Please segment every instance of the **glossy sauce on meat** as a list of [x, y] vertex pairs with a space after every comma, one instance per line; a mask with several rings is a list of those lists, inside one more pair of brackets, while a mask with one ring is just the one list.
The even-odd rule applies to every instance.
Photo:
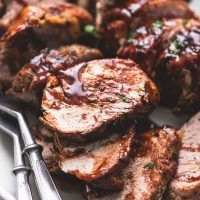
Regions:
[[44, 91], [42, 105], [44, 111], [41, 119], [43, 123], [57, 131], [61, 135], [68, 138], [77, 138], [77, 142], [81, 139], [98, 135], [97, 137], [103, 134], [103, 130], [106, 130], [108, 126], [116, 121], [121, 120], [125, 117], [135, 118], [138, 112], [141, 114], [152, 108], [151, 107], [159, 100], [159, 95], [155, 86], [142, 70], [136, 64], [130, 60], [116, 59], [102, 59], [80, 64], [68, 69], [63, 72], [59, 73], [59, 76], [50, 78]]
[[68, 83], [69, 87], [64, 91], [66, 95], [67, 95], [71, 102], [71, 104], [81, 104], [81, 102], [83, 102], [87, 103], [87, 94], [85, 90], [84, 92], [84, 86], [80, 79], [80, 76], [82, 69], [83, 71], [86, 66], [87, 68], [87, 64], [85, 63], [82, 64], [77, 65], [73, 68], [71, 68], [65, 71], [62, 71], [59, 73], [63, 75], [59, 76], [59, 78], [65, 79]]

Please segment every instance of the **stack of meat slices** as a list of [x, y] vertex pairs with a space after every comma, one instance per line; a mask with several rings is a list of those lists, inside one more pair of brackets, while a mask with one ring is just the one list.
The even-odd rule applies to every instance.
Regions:
[[[200, 49], [200, 23], [184, 0], [139, 0], [113, 1], [101, 0], [93, 1], [96, 6], [96, 28], [91, 24], [95, 21], [90, 13], [79, 6], [61, 1], [19, 1], [23, 9], [17, 18], [13, 17], [0, 41], [0, 59], [2, 70], [0, 77], [0, 87], [5, 94], [14, 96], [29, 104], [34, 106], [40, 121], [32, 130], [37, 142], [44, 147], [43, 156], [50, 171], [59, 174], [63, 173], [72, 175], [85, 182], [90, 191], [85, 194], [88, 199], [117, 200], [142, 200], [161, 199], [169, 196], [178, 199], [199, 199], [199, 149], [198, 132], [200, 124], [198, 115], [178, 132], [174, 128], [167, 126], [142, 132], [137, 128], [138, 123], [147, 118], [159, 102], [160, 98], [158, 89], [152, 80], [158, 84], [162, 98], [186, 111], [197, 111], [200, 107], [199, 79], [200, 75], [199, 63]], [[97, 37], [101, 36], [101, 46], [106, 43], [110, 46], [108, 55], [103, 47], [104, 54], [98, 49], [78, 44], [85, 33], [83, 30]], [[83, 7], [88, 6], [88, 1], [78, 1]], [[110, 55], [117, 55], [122, 58], [106, 58]], [[192, 160], [188, 159], [188, 155], [192, 156]]]

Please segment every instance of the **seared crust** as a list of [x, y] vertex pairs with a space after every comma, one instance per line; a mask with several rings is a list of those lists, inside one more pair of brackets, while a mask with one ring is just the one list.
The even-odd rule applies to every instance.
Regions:
[[193, 13], [185, 2], [181, 0], [145, 0], [147, 1], [139, 0], [126, 0], [119, 4], [115, 5], [113, 9], [109, 9], [105, 14], [103, 18], [103, 24], [100, 31], [102, 36], [106, 39], [106, 43], [110, 45], [112, 49], [117, 50], [122, 41], [127, 38], [130, 31], [134, 31], [139, 27], [144, 25], [146, 23], [157, 20], [165, 19], [182, 18], [189, 19], [195, 17]]
[[179, 157], [178, 169], [176, 173], [176, 175], [173, 181], [171, 182], [170, 187], [170, 194], [173, 199], [180, 200], [199, 200], [200, 198], [200, 143], [200, 113], [198, 113], [186, 124], [178, 131], [179, 134], [182, 138], [182, 142], [181, 149]]
[[43, 123], [65, 137], [73, 139], [77, 141], [84, 141], [87, 137], [87, 139], [100, 136], [113, 122], [119, 121], [127, 117], [136, 118], [145, 114], [149, 113], [159, 100], [158, 90], [154, 84], [139, 67], [133, 61], [120, 59], [102, 59], [80, 64], [60, 73], [60, 77], [57, 78], [53, 77], [49, 79], [47, 87], [44, 91], [42, 104], [43, 116], [40, 118]]
[[12, 83], [12, 88], [6, 93], [13, 95], [18, 98], [26, 102], [30, 102], [35, 105], [39, 106], [41, 100], [42, 92], [46, 84], [48, 78], [53, 75], [57, 75], [59, 70], [65, 70], [80, 62], [84, 62], [103, 57], [99, 50], [87, 47], [80, 45], [74, 45], [76, 44], [68, 46], [64, 46], [56, 50], [43, 50], [39, 55], [34, 58], [21, 69], [17, 74], [14, 79]]
[[139, 63], [158, 84], [161, 90], [161, 98], [166, 105], [175, 107], [176, 109], [189, 113], [193, 113], [200, 108], [200, 94], [199, 90], [200, 74], [200, 68], [198, 67], [200, 63], [200, 25], [199, 21], [191, 19], [192, 20], [175, 19], [177, 20], [172, 20], [156, 21], [138, 29], [137, 31], [130, 34], [134, 37], [123, 44], [118, 53], [119, 56], [125, 58], [130, 58]]
[[124, 182], [124, 187], [122, 191], [118, 192], [103, 192], [95, 195], [90, 193], [88, 197], [89, 200], [150, 200], [154, 200], [161, 199], [166, 188], [170, 181], [173, 177], [175, 173], [177, 165], [177, 158], [179, 147], [179, 139], [174, 129], [167, 127], [162, 128], [155, 131], [150, 131], [146, 133], [140, 134], [138, 137], [138, 147], [136, 150], [135, 154], [124, 169], [120, 177]]
[[199, 21], [189, 21], [183, 28], [179, 30], [175, 36], [171, 38], [169, 46], [161, 53], [157, 62], [156, 63], [155, 68], [156, 80], [159, 84], [161, 88], [161, 94], [165, 103], [169, 105], [169, 103], [179, 111], [183, 111], [190, 114], [195, 112], [200, 109], [200, 91], [199, 91], [200, 73], [200, 25]]

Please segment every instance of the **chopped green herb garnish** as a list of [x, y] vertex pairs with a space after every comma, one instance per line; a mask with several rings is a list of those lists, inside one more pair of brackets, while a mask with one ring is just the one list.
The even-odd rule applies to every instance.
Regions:
[[145, 92], [145, 87], [141, 87], [140, 90]]
[[146, 164], [144, 168], [153, 169], [155, 168], [155, 164], [151, 162], [147, 164]]
[[188, 24], [188, 20], [186, 20], [182, 22], [182, 25], [185, 26]]
[[164, 25], [164, 23], [160, 21], [155, 21], [152, 25], [153, 28], [162, 28]]
[[172, 148], [171, 147], [167, 147], [167, 151], [171, 152], [172, 150]]
[[131, 100], [123, 94], [118, 94], [118, 97], [124, 101], [126, 103], [131, 103]]
[[133, 40], [135, 36], [135, 34], [129, 34], [127, 37], [126, 41], [129, 43], [131, 43]]
[[181, 49], [185, 47], [188, 43], [186, 40], [181, 40], [178, 38], [177, 37], [174, 41], [174, 42], [171, 43], [169, 48], [170, 52], [170, 53], [175, 54], [177, 54]]
[[94, 25], [88, 24], [89, 25], [85, 25], [84, 30], [85, 33], [89, 34], [96, 35], [96, 29]]

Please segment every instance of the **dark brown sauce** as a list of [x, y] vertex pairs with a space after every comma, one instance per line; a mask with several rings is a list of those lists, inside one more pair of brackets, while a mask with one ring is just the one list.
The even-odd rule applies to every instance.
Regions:
[[72, 63], [76, 62], [76, 56], [72, 54], [73, 53], [67, 55], [63, 55], [57, 51], [52, 50], [49, 54], [49, 52], [48, 50], [44, 50], [40, 55], [32, 59], [30, 63], [25, 66], [26, 68], [30, 68], [35, 74], [36, 78], [34, 86], [37, 88], [42, 87], [46, 82], [49, 76], [53, 75], [57, 75], [57, 72], [62, 69], [66, 69], [70, 67]]
[[144, 4], [148, 2], [148, 0], [138, 0], [133, 2], [133, 0], [128, 0], [130, 1], [126, 1], [121, 4], [117, 7], [112, 9], [111, 11], [106, 14], [105, 19], [109, 20], [109, 21], [113, 19], [120, 18], [125, 18], [130, 20], [134, 14], [135, 16], [136, 14], [141, 8]]
[[88, 100], [86, 91], [84, 90], [83, 85], [83, 84], [80, 79], [80, 74], [82, 70], [86, 67], [87, 67], [87, 65], [86, 63], [82, 63], [77, 65], [72, 68], [70, 68], [64, 71], [60, 71], [61, 76], [64, 82], [66, 81], [68, 85], [68, 89], [64, 91], [65, 93], [65, 94], [70, 102], [67, 103], [75, 104], [79, 105], [83, 103], [81, 102], [87, 103]]

